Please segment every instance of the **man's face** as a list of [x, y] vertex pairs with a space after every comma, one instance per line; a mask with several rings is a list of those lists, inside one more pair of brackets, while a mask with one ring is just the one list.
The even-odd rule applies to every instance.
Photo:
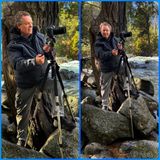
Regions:
[[100, 31], [103, 37], [107, 39], [108, 38], [109, 38], [111, 31], [111, 30], [108, 26], [104, 25], [102, 27], [101, 25]]
[[22, 23], [18, 25], [18, 29], [20, 30], [22, 36], [27, 37], [28, 37], [32, 34], [33, 30], [33, 25], [32, 18], [29, 16], [22, 16], [21, 20], [22, 22]]

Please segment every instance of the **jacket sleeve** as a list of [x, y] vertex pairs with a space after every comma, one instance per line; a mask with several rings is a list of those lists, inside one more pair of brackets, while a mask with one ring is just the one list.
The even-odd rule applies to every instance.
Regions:
[[7, 53], [9, 57], [10, 62], [13, 66], [15, 70], [21, 72], [25, 72], [30, 71], [34, 69], [34, 67], [38, 66], [38, 64], [36, 64], [35, 58], [27, 59], [23, 58], [21, 51], [15, 48], [10, 46], [11, 47], [7, 47]]
[[103, 48], [102, 44], [97, 43], [96, 42], [94, 46], [95, 52], [95, 54], [98, 59], [102, 59], [105, 60], [112, 56], [112, 51], [111, 50], [105, 51]]
[[[42, 47], [46, 44], [47, 40], [44, 34], [38, 32], [37, 35], [38, 40], [39, 38], [39, 42], [42, 48], [44, 48]], [[50, 52], [48, 53], [43, 50], [43, 52], [46, 58], [49, 60], [51, 59], [51, 53]]]

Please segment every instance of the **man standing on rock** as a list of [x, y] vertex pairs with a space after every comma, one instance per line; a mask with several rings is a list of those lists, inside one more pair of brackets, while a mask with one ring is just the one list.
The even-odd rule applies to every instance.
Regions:
[[[40, 85], [44, 79], [45, 74], [48, 63], [46, 57], [48, 57], [52, 50], [53, 49], [49, 45], [45, 44], [45, 38], [43, 34], [39, 33], [35, 27], [33, 27], [33, 22], [31, 16], [28, 12], [23, 11], [19, 11], [15, 16], [15, 27], [11, 30], [10, 37], [10, 42], [7, 48], [8, 53], [10, 61], [13, 66], [16, 80], [17, 88], [15, 99], [15, 107], [17, 111], [16, 119], [17, 123], [17, 138], [18, 140], [17, 145], [24, 146], [27, 136], [27, 130], [29, 121], [32, 102], [34, 97], [35, 93], [39, 92]], [[60, 112], [62, 127], [69, 130], [73, 129], [74, 127], [73, 123], [67, 121], [64, 117], [64, 111], [62, 99], [62, 94], [61, 89], [58, 88], [60, 95]], [[55, 101], [55, 96], [51, 98]], [[57, 106], [51, 106], [55, 108]], [[55, 111], [57, 109], [51, 109]]]
[[102, 109], [107, 110], [112, 110], [111, 107], [109, 100], [109, 95], [111, 91], [111, 82], [114, 75], [118, 68], [120, 59], [120, 55], [118, 53], [118, 49], [122, 49], [122, 45], [119, 44], [117, 39], [115, 37], [111, 31], [112, 31], [112, 28], [110, 24], [106, 22], [104, 22], [100, 24], [100, 31], [96, 40], [95, 45], [95, 54], [97, 59], [99, 59], [100, 63], [100, 71], [101, 73], [100, 78], [100, 82], [102, 101]]

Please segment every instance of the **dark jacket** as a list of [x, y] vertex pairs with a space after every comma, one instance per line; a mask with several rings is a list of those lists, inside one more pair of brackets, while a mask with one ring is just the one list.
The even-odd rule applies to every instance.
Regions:
[[39, 85], [42, 80], [43, 80], [44, 76], [47, 66], [47, 59], [44, 64], [40, 65], [36, 64], [35, 59], [36, 55], [39, 54], [44, 54], [43, 48], [45, 41], [44, 42], [45, 38], [44, 35], [38, 32], [36, 28], [33, 28], [33, 34], [28, 38], [27, 39], [21, 36], [19, 31], [15, 28], [13, 28], [10, 33], [10, 42], [7, 47], [7, 51], [9, 58], [10, 61], [14, 68], [15, 75], [17, 86], [20, 88], [30, 88], [34, 86]]
[[95, 45], [94, 44], [96, 58], [100, 61], [100, 68], [101, 72], [105, 73], [110, 72], [116, 72], [119, 64], [120, 58], [119, 54], [118, 56], [116, 56], [112, 55], [112, 51], [113, 49], [117, 49], [118, 39], [115, 37], [114, 36], [112, 32], [110, 36], [108, 39], [107, 39], [103, 37], [102, 37], [101, 33], [99, 33], [96, 40]]

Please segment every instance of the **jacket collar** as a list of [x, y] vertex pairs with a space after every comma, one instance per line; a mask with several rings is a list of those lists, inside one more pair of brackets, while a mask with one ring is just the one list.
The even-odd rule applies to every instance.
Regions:
[[101, 32], [99, 32], [98, 35], [97, 39], [99, 40], [104, 39], [102, 40], [107, 40], [108, 41], [114, 37], [114, 33], [112, 31], [110, 34], [109, 38], [107, 39], [102, 36]]
[[[11, 27], [10, 34], [10, 40], [15, 40], [22, 39], [20, 40], [25, 39], [27, 39], [22, 36], [21, 35], [21, 34], [18, 28], [14, 27], [12, 29]], [[32, 39], [33, 36], [37, 33], [38, 29], [35, 25], [33, 28], [33, 33], [32, 34], [28, 39], [28, 40]]]

